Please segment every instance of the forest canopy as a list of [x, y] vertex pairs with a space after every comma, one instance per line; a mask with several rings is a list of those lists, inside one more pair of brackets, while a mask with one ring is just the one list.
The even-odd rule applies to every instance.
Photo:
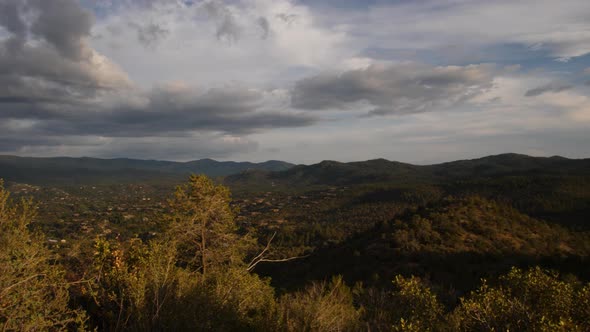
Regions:
[[[444, 287], [426, 276], [394, 275], [385, 287], [358, 282], [349, 284], [341, 275], [309, 282], [291, 291], [275, 288], [268, 277], [261, 276], [249, 265], [269, 252], [274, 236], [259, 238], [257, 233], [237, 222], [229, 189], [204, 176], [190, 176], [188, 182], [178, 187], [168, 202], [167, 211], [160, 216], [162, 233], [150, 239], [106, 237], [96, 237], [90, 250], [81, 250], [65, 259], [48, 249], [44, 236], [30, 227], [36, 216], [36, 206], [29, 200], [14, 201], [3, 187], [0, 191], [1, 254], [0, 259], [0, 321], [6, 330], [32, 330], [40, 328], [50, 330], [95, 329], [113, 331], [202, 330], [353, 331], [357, 330], [396, 331], [460, 330], [464, 331], [513, 330], [549, 331], [584, 331], [590, 329], [590, 284], [540, 267], [515, 268], [492, 280], [481, 279], [473, 290], [452, 299]], [[490, 201], [473, 198], [469, 200], [446, 200], [438, 210], [425, 210], [404, 221], [404, 215], [385, 225], [378, 225], [371, 232], [392, 233], [394, 247], [412, 252], [463, 250], [470, 244], [487, 251], [484, 243], [456, 241], [465, 232], [488, 234], [510, 229], [517, 237], [514, 226], [542, 230], [538, 223]], [[472, 225], [467, 221], [478, 219], [482, 225]]]

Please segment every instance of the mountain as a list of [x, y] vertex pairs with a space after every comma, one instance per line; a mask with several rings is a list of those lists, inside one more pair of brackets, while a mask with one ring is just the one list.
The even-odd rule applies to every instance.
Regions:
[[286, 188], [306, 188], [310, 186], [345, 186], [349, 185], [373, 183], [430, 181], [434, 178], [424, 167], [381, 159], [345, 163], [334, 161], [323, 161], [317, 164], [309, 165], [299, 165], [283, 171], [273, 172], [254, 170], [232, 175], [225, 178], [225, 184], [233, 188], [252, 188], [257, 187], [266, 189], [270, 186], [274, 186]]
[[436, 183], [456, 179], [471, 179], [477, 177], [493, 177], [522, 174], [533, 175], [590, 175], [590, 159], [569, 159], [561, 157], [534, 157], [517, 154], [503, 154], [468, 160], [463, 160], [431, 165], [420, 166], [381, 159], [344, 163], [333, 161], [323, 161], [317, 164], [309, 165], [300, 165], [278, 172], [249, 171], [229, 176], [225, 180], [228, 185], [238, 187], [256, 184], [260, 187], [263, 183], [293, 187], [297, 187], [313, 185], [326, 186], [380, 183]]
[[225, 177], [225, 183], [234, 189], [238, 188], [266, 190], [273, 187], [280, 188], [307, 188], [311, 186], [345, 186], [361, 184], [377, 184], [390, 183], [415, 185], [446, 182], [450, 180], [467, 179], [472, 180], [492, 177], [525, 175], [566, 176], [590, 176], [590, 159], [569, 159], [561, 157], [533, 157], [516, 154], [503, 154], [475, 159], [455, 161], [433, 165], [415, 165], [381, 159], [346, 163], [334, 161], [325, 161], [311, 165], [295, 165], [280, 161], [268, 161], [260, 163], [226, 161], [222, 162], [209, 159], [181, 162], [120, 158], [114, 159], [55, 157], [57, 158], [41, 158], [6, 156], [0, 156], [0, 178], [10, 181], [34, 184], [73, 184], [82, 183], [177, 182], [192, 173], [202, 173], [212, 177]]
[[422, 167], [404, 163], [390, 161], [383, 159], [377, 159], [361, 162], [342, 163], [333, 161], [326, 161], [313, 165], [308, 166], [302, 165], [280, 172], [274, 174], [271, 178], [278, 180], [288, 180], [292, 182], [310, 184], [318, 184], [323, 183], [333, 185], [343, 185], [359, 183], [393, 181], [403, 181], [409, 179], [421, 178], [428, 175], [422, 171]]
[[505, 273], [512, 266], [540, 265], [565, 271], [579, 271], [590, 272], [587, 262], [590, 251], [590, 233], [576, 231], [525, 215], [507, 204], [491, 201], [474, 195], [459, 199], [449, 198], [411, 210], [387, 222], [376, 224], [373, 228], [355, 235], [343, 242], [316, 251], [307, 258], [283, 264], [261, 264], [257, 271], [263, 275], [271, 276], [274, 283], [296, 285], [301, 280], [324, 280], [330, 276], [340, 274], [350, 282], [362, 281], [367, 284], [376, 283], [390, 284], [395, 275], [400, 274], [427, 277], [438, 284], [469, 289], [481, 278]]
[[548, 157], [533, 157], [520, 154], [509, 153], [468, 160], [463, 160], [444, 163], [436, 165], [426, 166], [431, 169], [436, 176], [452, 177], [493, 176], [524, 173], [528, 173], [562, 175], [566, 174], [585, 175], [590, 175], [590, 159], [570, 159], [558, 156]]
[[209, 159], [204, 159], [186, 162], [179, 162], [122, 158], [114, 159], [56, 157], [51, 158], [18, 157], [5, 155], [0, 157], [0, 178], [10, 181], [39, 184], [113, 183], [128, 182], [161, 182], [181, 180], [191, 173], [207, 175], [213, 177], [225, 176], [249, 170], [276, 171], [287, 170], [295, 165], [280, 161], [268, 161], [260, 163], [242, 162], [222, 162]]

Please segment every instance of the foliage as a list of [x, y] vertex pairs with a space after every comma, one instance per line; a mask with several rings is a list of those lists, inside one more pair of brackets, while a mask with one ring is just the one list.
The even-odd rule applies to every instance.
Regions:
[[529, 331], [585, 331], [590, 327], [588, 323], [590, 318], [586, 313], [580, 313], [578, 305], [584, 305], [584, 301], [579, 301], [580, 297], [585, 297], [586, 287], [580, 289], [575, 285], [559, 280], [556, 273], [536, 268], [525, 271], [515, 268], [501, 278], [498, 286], [490, 286], [484, 281], [481, 287], [462, 300], [460, 305], [455, 311], [452, 316], [456, 329], [464, 331], [501, 331], [506, 330]]
[[[91, 328], [113, 331], [218, 330], [229, 331], [355, 331], [437, 331], [476, 330], [590, 331], [590, 286], [576, 279], [587, 277], [587, 258], [590, 254], [590, 234], [563, 225], [563, 217], [586, 211], [588, 200], [586, 182], [556, 174], [544, 175], [541, 186], [526, 175], [498, 175], [505, 163], [495, 162], [489, 178], [459, 179], [480, 167], [479, 162], [451, 167], [449, 173], [431, 174], [460, 180], [438, 184], [433, 182], [375, 183], [348, 187], [350, 181], [379, 181], [379, 173], [425, 170], [380, 160], [368, 162], [378, 173], [366, 172], [362, 163], [345, 166], [329, 162], [314, 167], [318, 181], [327, 176], [348, 186], [319, 187], [298, 194], [273, 187], [275, 191], [256, 194], [243, 193], [238, 202], [232, 203], [228, 189], [203, 176], [192, 176], [165, 205], [162, 198], [169, 189], [158, 190], [148, 185], [77, 187], [64, 191], [20, 185], [21, 193], [34, 192], [48, 200], [43, 204], [60, 222], [34, 223], [35, 228], [60, 239], [63, 234], [78, 234], [75, 241], [52, 240], [53, 257], [39, 234], [28, 230], [36, 210], [26, 201], [18, 205], [4, 201], [0, 255], [1, 289], [24, 300], [6, 305], [8, 297], [0, 296], [1, 323], [13, 324], [2, 316], [19, 307], [20, 329], [31, 329], [36, 323], [48, 330], [71, 329], [81, 325], [84, 315], [77, 309], [80, 305], [86, 310]], [[305, 167], [296, 167], [293, 172], [272, 175], [272, 180], [289, 182], [291, 177], [305, 179]], [[276, 233], [270, 250], [261, 239], [257, 250], [255, 235], [265, 239]], [[250, 261], [259, 263], [253, 272], [274, 277], [272, 281], [249, 271]], [[555, 212], [561, 226], [543, 217], [547, 212]], [[31, 267], [25, 274], [15, 270], [18, 261]], [[360, 280], [368, 287], [348, 287]], [[305, 256], [296, 260], [277, 258], [287, 256]], [[70, 280], [81, 280], [68, 286], [64, 275]], [[328, 280], [335, 275], [331, 282], [309, 282], [313, 280]], [[534, 218], [522, 211], [536, 211]], [[491, 281], [477, 284], [482, 276]], [[94, 247], [87, 244], [96, 236]], [[235, 218], [237, 206], [243, 211]], [[544, 268], [525, 269], [538, 264]]]
[[187, 184], [178, 187], [173, 198], [169, 201], [170, 212], [165, 218], [171, 222], [168, 232], [169, 237], [177, 247], [180, 263], [193, 270], [199, 270], [205, 278], [209, 267], [214, 268], [225, 265], [236, 264], [243, 260], [244, 253], [241, 244], [230, 203], [230, 191], [222, 185], [217, 185], [210, 179], [203, 175], [192, 175]]
[[231, 251], [243, 242], [238, 236], [229, 204], [229, 193], [225, 187], [215, 185], [208, 177], [192, 176], [188, 185], [179, 188], [170, 204], [174, 209], [165, 217], [171, 221], [169, 228], [160, 240], [155, 239], [145, 243], [138, 239], [133, 239], [124, 244], [99, 238], [95, 243], [94, 264], [95, 285], [89, 294], [96, 305], [88, 308], [97, 326], [104, 330], [120, 331], [171, 330], [240, 330], [247, 329], [263, 330], [275, 321], [271, 318], [275, 311], [274, 290], [269, 286], [269, 282], [249, 273], [243, 260]]
[[419, 279], [415, 277], [407, 278], [400, 276], [396, 276], [394, 283], [396, 289], [393, 293], [393, 297], [391, 305], [395, 310], [394, 316], [399, 318], [399, 323], [394, 326], [394, 330], [401, 331], [408, 331], [412, 330], [423, 331], [428, 331], [432, 330], [439, 324], [443, 313], [443, 309], [437, 298], [425, 284]]
[[97, 239], [95, 244], [94, 263], [94, 286], [89, 293], [95, 305], [87, 309], [96, 322], [102, 329], [115, 331], [128, 329], [149, 330], [161, 325], [161, 311], [164, 306], [170, 304], [179, 286], [178, 281], [178, 271], [174, 268], [175, 260], [174, 248], [154, 241], [147, 246], [138, 241], [130, 241], [127, 251], [122, 250], [116, 243], [112, 243], [103, 239]]
[[171, 330], [209, 330], [240, 331], [245, 330], [266, 331], [273, 330], [275, 326], [275, 312], [276, 308], [273, 288], [269, 284], [268, 280], [262, 280], [256, 275], [248, 273], [241, 268], [234, 267], [213, 272], [205, 279], [200, 282], [194, 282], [194, 274], [184, 274], [185, 278], [193, 278], [187, 281], [188, 287], [184, 287], [174, 300], [175, 304], [169, 307], [167, 328]]
[[437, 297], [431, 290], [425, 281], [416, 277], [406, 278], [398, 274], [393, 281], [394, 288], [390, 290], [371, 288], [364, 289], [358, 295], [358, 301], [362, 304], [363, 319], [372, 331], [421, 331], [440, 330], [444, 323], [444, 310]]
[[246, 328], [263, 330], [272, 321], [270, 317], [275, 313], [274, 291], [267, 282], [249, 273], [241, 266], [213, 270], [207, 278], [202, 278], [202, 274], [177, 265], [177, 258], [174, 247], [157, 241], [150, 241], [148, 246], [136, 242], [123, 251], [110, 242], [99, 239], [96, 244], [95, 263], [97, 274], [93, 297], [97, 307], [89, 311], [101, 329], [114, 331], [177, 330], [212, 329], [237, 330]]
[[347, 281], [352, 283], [360, 281], [369, 286], [388, 287], [390, 282], [397, 274], [412, 275], [430, 279], [432, 283], [447, 289], [441, 302], [454, 302], [458, 296], [477, 287], [479, 278], [496, 277], [508, 271], [511, 266], [529, 267], [539, 265], [582, 277], [590, 271], [586, 262], [590, 252], [590, 233], [576, 231], [527, 216], [509, 205], [476, 196], [461, 197], [449, 197], [416, 209], [410, 208], [388, 221], [376, 224], [368, 230], [352, 235], [342, 242], [317, 250], [307, 259], [257, 270], [272, 277], [276, 285], [299, 285], [309, 279], [321, 280], [337, 274], [343, 275]]
[[335, 276], [329, 283], [325, 282], [315, 282], [310, 285], [303, 291], [292, 294], [287, 294], [281, 298], [279, 306], [279, 317], [281, 328], [287, 331], [352, 331], [360, 328], [359, 311], [353, 306], [353, 295], [351, 290], [344, 282], [341, 276]]
[[19, 203], [13, 203], [9, 198], [9, 194], [3, 187], [0, 180], [0, 322], [3, 330], [25, 331], [36, 330], [63, 331], [77, 327], [84, 328], [85, 315], [79, 310], [68, 307], [69, 295], [68, 290], [69, 286], [64, 277], [64, 272], [59, 266], [55, 265], [52, 254], [45, 246], [45, 240], [42, 235], [30, 232], [27, 227], [34, 219], [36, 214], [35, 207], [30, 200], [23, 200]]

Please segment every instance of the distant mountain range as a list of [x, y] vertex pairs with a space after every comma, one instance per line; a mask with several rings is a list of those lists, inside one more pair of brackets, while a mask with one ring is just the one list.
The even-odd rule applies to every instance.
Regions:
[[0, 156], [0, 178], [10, 181], [37, 184], [117, 183], [126, 182], [156, 182], [179, 181], [192, 173], [224, 178], [225, 183], [233, 187], [245, 187], [249, 186], [265, 188], [277, 186], [300, 187], [318, 185], [347, 185], [390, 182], [403, 183], [430, 183], [442, 180], [476, 177], [491, 177], [500, 175], [521, 174], [590, 175], [590, 159], [569, 159], [561, 157], [534, 157], [518, 154], [502, 154], [469, 160], [463, 160], [431, 165], [421, 166], [381, 159], [345, 163], [333, 161], [324, 161], [311, 165], [296, 165], [281, 161], [268, 161], [260, 163], [226, 161], [222, 162], [209, 159], [181, 162], [129, 159], [125, 158], [111, 159], [58, 157], [54, 158], [42, 158], [7, 156]]
[[211, 177], [225, 176], [251, 170], [270, 171], [282, 171], [290, 168], [295, 165], [286, 162], [278, 161], [269, 161], [258, 163], [229, 161], [225, 162], [216, 161], [211, 159], [203, 159], [186, 162], [180, 162], [130, 159], [126, 158], [110, 159], [88, 158], [89, 157], [75, 158], [66, 157], [44, 158], [6, 156], [0, 156], [0, 177], [8, 181], [21, 182], [33, 184], [57, 184], [96, 183], [145, 182], [179, 181], [191, 173], [200, 174], [205, 174]]
[[281, 171], [271, 172], [253, 169], [237, 174], [226, 177], [224, 182], [231, 186], [246, 186], [251, 185], [261, 186], [266, 183], [273, 186], [282, 185], [291, 187], [317, 185], [329, 185], [333, 186], [378, 183], [429, 183], [454, 179], [480, 177], [491, 177], [503, 175], [590, 175], [590, 159], [570, 159], [558, 156], [550, 157], [533, 157], [525, 155], [508, 153], [469, 160], [463, 160], [431, 165], [420, 166], [381, 159], [344, 163], [333, 161], [325, 161], [312, 165], [300, 165]]

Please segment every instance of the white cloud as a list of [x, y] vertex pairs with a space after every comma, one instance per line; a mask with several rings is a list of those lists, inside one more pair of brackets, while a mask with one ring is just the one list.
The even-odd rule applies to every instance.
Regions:
[[[307, 7], [285, 0], [258, 0], [254, 1], [240, 1], [228, 4], [217, 1], [207, 1], [188, 6], [175, 3], [163, 2], [150, 6], [127, 6], [113, 13], [97, 23], [93, 30], [93, 46], [107, 54], [124, 68], [134, 80], [143, 86], [148, 87], [163, 80], [181, 80], [194, 85], [221, 85], [233, 80], [262, 86], [286, 81], [285, 73], [331, 67], [339, 59], [348, 58], [352, 51], [345, 48], [344, 43], [346, 36], [340, 32], [320, 27], [315, 24], [313, 15]], [[143, 26], [144, 22], [157, 26], [168, 32], [159, 39], [152, 49], [146, 49], [137, 37], [137, 30], [128, 26]], [[266, 23], [267, 32], [262, 37], [260, 23], [261, 17]]]
[[[492, 1], [429, 0], [425, 1], [411, 1], [393, 5], [379, 5], [371, 7], [366, 14], [358, 13], [349, 14], [349, 18], [355, 21], [342, 26], [348, 34], [356, 35], [359, 46], [388, 48], [403, 50], [437, 50], [444, 49], [457, 52], [470, 47], [497, 44], [524, 44], [532, 49], [545, 50], [557, 59], [564, 60], [590, 53], [590, 23], [587, 18], [590, 14], [590, 2], [583, 0], [534, 0], [514, 1], [508, 0]], [[333, 22], [334, 18], [325, 17], [324, 19]]]
[[[252, 135], [264, 147], [269, 145], [272, 149], [261, 149], [256, 154], [262, 159], [276, 158], [277, 154], [289, 156], [291, 161], [313, 163], [326, 159], [346, 161], [364, 160], [379, 157], [407, 162], [430, 163], [509, 152], [514, 152], [538, 155], [562, 155], [572, 157], [582, 157], [590, 155], [590, 145], [575, 143], [589, 140], [588, 127], [590, 123], [590, 101], [583, 90], [577, 89], [545, 94], [533, 98], [524, 96], [527, 91], [541, 84], [552, 82], [556, 78], [546, 73], [532, 73], [515, 70], [498, 71], [492, 82], [493, 87], [476, 97], [469, 103], [456, 108], [432, 112], [409, 114], [403, 116], [362, 118], [346, 117], [333, 121], [320, 123], [313, 127], [284, 130]], [[242, 159], [248, 156], [238, 154]]]
[[[81, 1], [98, 12], [95, 18], [79, 9], [75, 0], [58, 0], [68, 6], [69, 20], [58, 19], [61, 12], [39, 0], [34, 1], [49, 13], [33, 31], [30, 21], [19, 21], [7, 11], [0, 11], [0, 82], [7, 88], [0, 92], [0, 151], [40, 155], [83, 155], [181, 159], [204, 157], [257, 160], [270, 159], [311, 162], [323, 159], [354, 160], [382, 157], [406, 161], [435, 161], [506, 151], [582, 155], [590, 154], [588, 145], [569, 146], [568, 139], [583, 141], [589, 138], [590, 107], [587, 86], [581, 86], [582, 74], [590, 73], [589, 68], [567, 69], [575, 74], [525, 70], [515, 64], [511, 67], [458, 60], [465, 54], [481, 52], [499, 45], [520, 45], [530, 48], [523, 57], [549, 54], [552, 58], [565, 61], [590, 52], [590, 2], [579, 0], [468, 1], [464, 0], [405, 1], [346, 11], [328, 7], [326, 12], [289, 0], [203, 0], [190, 5], [180, 0]], [[368, 112], [396, 115], [389, 117], [360, 117]], [[391, 50], [391, 54], [370, 54], [371, 49]], [[324, 121], [310, 114], [317, 109]], [[460, 66], [440, 62], [452, 60]]]

